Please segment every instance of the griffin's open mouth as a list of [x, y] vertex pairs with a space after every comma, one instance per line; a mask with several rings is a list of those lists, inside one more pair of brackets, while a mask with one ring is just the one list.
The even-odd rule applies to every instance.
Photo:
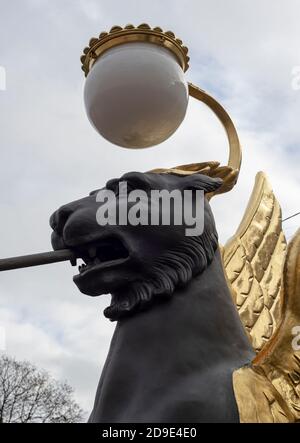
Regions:
[[124, 262], [129, 259], [129, 252], [125, 245], [119, 238], [115, 237], [108, 237], [97, 242], [87, 243], [76, 247], [76, 250], [82, 258], [83, 262], [78, 268], [79, 272], [78, 276], [82, 275], [90, 270], [113, 266]]

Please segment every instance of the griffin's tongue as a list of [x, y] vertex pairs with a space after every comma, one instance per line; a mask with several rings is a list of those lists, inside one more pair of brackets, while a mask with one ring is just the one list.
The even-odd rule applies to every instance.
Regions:
[[102, 262], [114, 260], [122, 258], [126, 258], [128, 256], [128, 252], [125, 247], [120, 243], [122, 242], [111, 242], [113, 243], [108, 243], [101, 245], [97, 247], [96, 256]]

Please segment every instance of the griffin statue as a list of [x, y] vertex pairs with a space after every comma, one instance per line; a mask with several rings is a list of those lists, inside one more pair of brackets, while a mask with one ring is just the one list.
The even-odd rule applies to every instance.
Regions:
[[211, 196], [233, 186], [238, 172], [228, 167], [220, 167], [216, 161], [176, 167], [167, 170], [159, 169], [146, 173], [129, 172], [119, 179], [110, 180], [106, 185], [106, 189], [115, 190], [120, 180], [126, 180], [132, 189], [163, 189], [174, 190], [199, 189], [206, 192], [204, 234], [194, 237], [184, 236], [184, 226], [98, 226], [95, 215], [98, 205], [93, 191], [89, 196], [63, 206], [51, 216], [52, 242], [54, 250], [70, 248], [83, 258], [84, 262], [74, 280], [80, 291], [91, 296], [111, 293], [111, 305], [104, 310], [105, 316], [117, 322], [107, 359], [100, 380], [89, 422], [296, 422], [300, 420], [300, 348], [295, 345], [295, 328], [300, 325], [300, 229], [287, 247], [281, 223], [281, 209], [265, 175], [258, 172], [254, 189], [242, 221], [236, 233], [223, 247], [219, 245], [215, 224], [209, 203]]

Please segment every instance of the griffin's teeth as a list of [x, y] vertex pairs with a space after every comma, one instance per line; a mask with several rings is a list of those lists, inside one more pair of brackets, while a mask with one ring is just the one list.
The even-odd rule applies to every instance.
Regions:
[[79, 265], [78, 269], [80, 273], [84, 271], [87, 266], [84, 262], [83, 264]]

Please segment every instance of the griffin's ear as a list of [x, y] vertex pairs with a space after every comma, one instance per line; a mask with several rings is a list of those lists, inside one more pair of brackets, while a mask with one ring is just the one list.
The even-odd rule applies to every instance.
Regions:
[[222, 183], [223, 185], [223, 180], [219, 178], [213, 178], [202, 174], [198, 174], [196, 173], [186, 177], [186, 188], [191, 187], [195, 189], [202, 190], [206, 193], [209, 193], [214, 191], [221, 187]]

